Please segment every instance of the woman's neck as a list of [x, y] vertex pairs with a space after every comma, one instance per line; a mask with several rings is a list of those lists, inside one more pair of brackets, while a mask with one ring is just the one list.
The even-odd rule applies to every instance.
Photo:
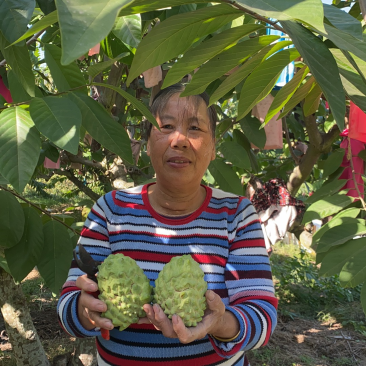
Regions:
[[169, 189], [165, 189], [158, 184], [149, 185], [148, 192], [148, 199], [153, 209], [158, 213], [165, 216], [180, 216], [189, 215], [198, 209], [204, 201], [206, 197], [206, 191], [203, 186], [199, 186], [195, 191], [191, 192], [173, 191]]

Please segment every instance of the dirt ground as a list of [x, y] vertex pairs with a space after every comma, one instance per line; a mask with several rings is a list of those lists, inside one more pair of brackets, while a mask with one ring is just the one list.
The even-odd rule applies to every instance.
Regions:
[[[277, 327], [268, 345], [263, 348], [249, 352], [248, 356], [252, 366], [366, 366], [366, 337], [353, 330], [344, 328], [339, 324], [328, 324], [317, 321], [297, 318], [284, 320], [279, 318]], [[65, 334], [58, 324], [55, 307], [48, 307], [40, 309], [31, 309], [31, 313], [35, 326], [48, 354], [55, 354], [46, 349], [52, 347], [68, 350], [72, 349], [74, 339]], [[11, 346], [5, 329], [3, 320], [0, 314], [0, 352], [0, 365], [2, 365], [7, 355], [11, 354]], [[27, 279], [33, 278], [37, 273], [32, 273]]]

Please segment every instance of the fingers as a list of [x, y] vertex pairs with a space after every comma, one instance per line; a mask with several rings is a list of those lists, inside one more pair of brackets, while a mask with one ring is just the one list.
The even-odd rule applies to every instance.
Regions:
[[145, 304], [143, 308], [146, 314], [149, 321], [149, 322], [153, 324], [155, 328], [161, 331], [165, 337], [170, 338], [177, 338], [177, 336], [174, 331], [173, 327], [172, 322], [166, 315], [158, 304], [154, 304], [153, 306], [146, 304]]
[[97, 285], [95, 282], [87, 278], [85, 274], [77, 279], [76, 284], [81, 290], [81, 291], [78, 303], [78, 311], [79, 319], [84, 327], [84, 328], [89, 329], [96, 327], [98, 327], [111, 330], [113, 327], [111, 320], [101, 317], [101, 313], [107, 311], [107, 305], [102, 301], [87, 292], [94, 292], [98, 290]]

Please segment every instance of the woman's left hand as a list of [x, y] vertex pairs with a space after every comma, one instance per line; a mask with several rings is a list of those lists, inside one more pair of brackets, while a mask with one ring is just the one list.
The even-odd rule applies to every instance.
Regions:
[[189, 343], [195, 340], [204, 338], [208, 334], [214, 334], [221, 329], [224, 324], [225, 306], [221, 299], [221, 297], [209, 289], [205, 294], [207, 305], [204, 316], [196, 327], [186, 327], [181, 318], [177, 315], [173, 315], [172, 320], [169, 319], [158, 304], [150, 305], [146, 303], [143, 307], [147, 316], [139, 319], [138, 324], [146, 324], [150, 323], [154, 325], [156, 329], [160, 330], [165, 337], [172, 338], [178, 338], [181, 343]]

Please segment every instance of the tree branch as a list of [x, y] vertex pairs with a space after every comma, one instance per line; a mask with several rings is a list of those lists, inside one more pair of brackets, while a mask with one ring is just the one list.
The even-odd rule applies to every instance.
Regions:
[[299, 157], [295, 154], [293, 149], [291, 145], [291, 141], [290, 139], [288, 127], [286, 121], [286, 117], [285, 117], [283, 118], [282, 119], [282, 126], [285, 133], [286, 140], [288, 144], [290, 153], [296, 164], [297, 165], [299, 165], [299, 161], [300, 161]]
[[100, 197], [100, 195], [99, 195], [86, 186], [80, 181], [76, 178], [70, 170], [63, 170], [57, 169], [59, 170], [54, 170], [54, 173], [60, 175], [67, 177], [73, 184], [88, 196], [94, 201], [97, 201]]
[[45, 210], [42, 209], [42, 208], [23, 197], [15, 192], [4, 187], [5, 186], [0, 186], [0, 190], [1, 189], [10, 193], [21, 200], [40, 211], [51, 218], [52, 219], [59, 222], [60, 223], [70, 230], [74, 232], [76, 235], [80, 235], [80, 232], [78, 232], [69, 226], [64, 222]]
[[273, 21], [254, 12], [244, 7], [235, 1], [229, 0], [221, 0], [221, 2], [229, 4], [238, 9], [250, 15], [259, 20], [271, 25], [273, 27], [277, 30], [278, 30], [286, 34], [286, 31], [281, 27], [276, 23], [278, 22]]
[[[26, 43], [27, 46], [32, 43], [36, 41], [39, 36], [45, 31], [45, 29], [41, 31], [40, 31], [33, 35], [34, 36], [30, 38]], [[0, 67], [5, 66], [6, 64], [6, 59], [3, 59], [0, 63]]]
[[304, 117], [304, 121], [306, 129], [308, 133], [309, 141], [310, 145], [314, 145], [315, 147], [319, 147], [321, 146], [323, 142], [323, 138], [318, 128], [315, 115], [310, 115], [306, 117]]
[[73, 163], [80, 163], [80, 164], [92, 167], [99, 169], [103, 171], [106, 171], [106, 167], [101, 163], [99, 162], [95, 162], [82, 157], [77, 156], [65, 151], [64, 157], [65, 155], [69, 161]]

